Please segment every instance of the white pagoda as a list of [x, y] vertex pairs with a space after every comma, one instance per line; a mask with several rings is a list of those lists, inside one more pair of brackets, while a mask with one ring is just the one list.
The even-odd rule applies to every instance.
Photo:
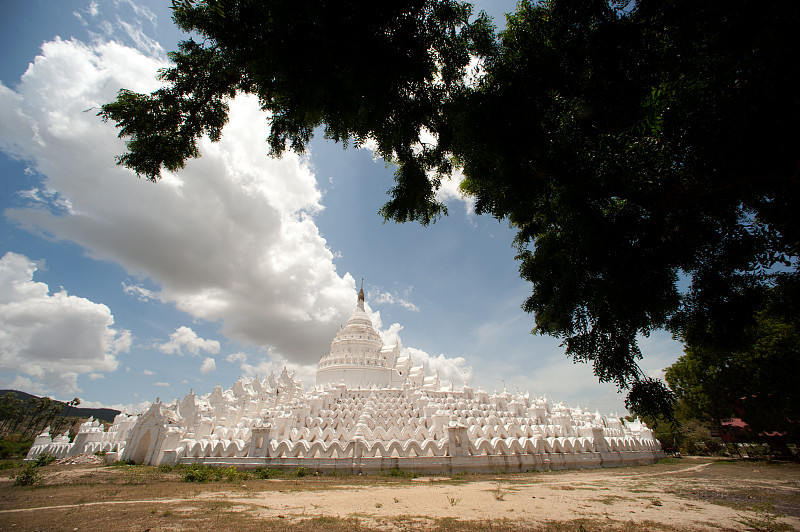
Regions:
[[328, 352], [319, 359], [316, 385], [305, 393], [299, 380], [285, 369], [279, 377], [238, 379], [229, 390], [218, 385], [210, 394], [199, 396], [192, 392], [168, 405], [158, 400], [139, 416], [120, 415], [106, 432], [95, 422], [86, 422], [72, 443], [65, 434], [52, 439], [47, 429], [37, 438], [27, 457], [30, 461], [43, 451], [59, 457], [105, 451], [107, 460], [127, 460], [155, 465], [200, 463], [218, 466], [293, 468], [302, 466], [318, 471], [371, 472], [396, 468], [421, 472], [496, 471], [518, 471], [617, 466], [654, 462], [665, 455], [649, 429], [638, 420], [630, 422], [520, 393], [490, 393], [465, 385], [460, 389], [441, 386], [437, 376], [425, 376], [424, 366], [413, 366], [411, 358], [402, 356], [399, 345], [384, 346], [365, 311], [363, 288], [352, 316], [334, 337]]

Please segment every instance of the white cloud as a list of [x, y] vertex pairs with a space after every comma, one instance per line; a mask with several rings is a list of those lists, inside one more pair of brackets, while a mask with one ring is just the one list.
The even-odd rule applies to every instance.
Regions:
[[89, 24], [83, 17], [80, 12], [76, 11], [73, 11], [73, 16], [75, 16], [83, 27], [88, 26]]
[[441, 382], [450, 381], [456, 386], [471, 382], [473, 375], [473, 371], [472, 367], [467, 365], [465, 357], [448, 357], [443, 354], [436, 356], [432, 356], [422, 350], [411, 347], [403, 347], [401, 351], [401, 355], [411, 356], [413, 365], [417, 366], [424, 363], [426, 374], [431, 375], [438, 374]]
[[398, 305], [413, 312], [419, 312], [419, 307], [409, 300], [408, 297], [410, 290], [406, 290], [406, 294], [404, 296], [400, 296], [395, 293], [391, 293], [386, 291], [382, 291], [379, 289], [374, 290], [370, 290], [369, 297], [370, 301], [376, 304], [381, 304]]
[[29, 393], [42, 395], [48, 392], [48, 387], [39, 381], [35, 381], [29, 378], [17, 375], [10, 383], [4, 379], [0, 378], [3, 387], [9, 389], [24, 391]]
[[440, 188], [436, 192], [436, 200], [447, 204], [460, 201], [464, 203], [465, 213], [471, 219], [475, 214], [475, 210], [476, 198], [462, 192], [459, 188], [465, 177], [461, 170], [455, 170], [452, 174], [449, 179], [442, 179]]
[[226, 356], [226, 361], [232, 363], [237, 363], [246, 362], [248, 358], [247, 354], [243, 352], [239, 352], [231, 354]]
[[133, 0], [115, 0], [119, 3], [127, 4], [133, 11], [136, 16], [140, 16], [146, 18], [151, 24], [155, 25], [157, 20], [157, 16], [150, 8], [145, 5], [139, 4]]
[[167, 174], [157, 185], [137, 178], [129, 171], [114, 165], [114, 156], [125, 151], [114, 126], [100, 122], [93, 110], [113, 99], [120, 86], [147, 93], [158, 87], [154, 72], [165, 65], [135, 50], [113, 42], [91, 45], [58, 39], [44, 44], [41, 53], [31, 65], [14, 91], [0, 84], [0, 150], [25, 161], [45, 180], [39, 189], [56, 191], [57, 197], [69, 210], [57, 206], [55, 200], [39, 193], [46, 203], [32, 201], [28, 207], [6, 210], [6, 216], [30, 231], [83, 246], [91, 258], [116, 262], [137, 278], [146, 278], [158, 287], [158, 298], [199, 319], [222, 323], [222, 332], [229, 338], [259, 347], [268, 346], [298, 364], [315, 362], [349, 312], [356, 286], [350, 274], [337, 275], [332, 255], [311, 217], [322, 209], [320, 191], [306, 160], [291, 153], [279, 160], [266, 157], [267, 127], [255, 98], [240, 97], [231, 103], [230, 121], [219, 144], [201, 141], [202, 159], [192, 161], [177, 175]]
[[214, 372], [216, 369], [216, 364], [214, 358], [205, 358], [201, 365], [200, 370], [201, 374], [205, 375]]
[[146, 369], [142, 371], [143, 376], [144, 375], [151, 376], [157, 374], [153, 371], [148, 369]]
[[80, 391], [76, 382], [79, 375], [88, 375], [91, 380], [100, 377], [102, 372], [115, 371], [118, 365], [117, 354], [130, 350], [131, 336], [129, 331], [113, 329], [114, 319], [108, 307], [83, 298], [69, 295], [63, 290], [50, 295], [48, 284], [32, 281], [38, 266], [25, 256], [9, 252], [0, 259], [0, 370], [7, 375], [25, 379], [14, 382], [29, 384], [34, 391], [54, 389], [66, 394]]
[[91, 408], [106, 408], [118, 410], [127, 414], [141, 414], [148, 410], [152, 403], [151, 401], [143, 401], [138, 403], [126, 404], [122, 404], [118, 403], [114, 404], [107, 404], [99, 401], [81, 400], [80, 407]]
[[170, 387], [170, 384], [167, 382], [157, 382], [156, 381], [155, 386], [164, 387]]
[[154, 292], [139, 285], [128, 285], [124, 282], [122, 282], [121, 285], [125, 293], [137, 298], [140, 301], [145, 302], [153, 300], [158, 298]]
[[127, 22], [118, 16], [116, 20], [118, 27], [122, 29], [132, 41], [138, 50], [146, 54], [156, 57], [163, 55], [164, 51], [160, 44], [146, 35], [139, 22], [131, 23]]
[[158, 345], [159, 350], [165, 353], [182, 355], [184, 349], [193, 355], [199, 356], [201, 350], [213, 354], [219, 353], [220, 349], [220, 343], [216, 340], [211, 340], [200, 338], [190, 327], [182, 326], [172, 333], [168, 342]]
[[401, 344], [401, 356], [411, 356], [413, 365], [417, 366], [424, 364], [427, 375], [433, 375], [438, 372], [441, 382], [449, 381], [458, 386], [471, 381], [473, 374], [473, 368], [467, 365], [465, 357], [449, 357], [443, 354], [433, 357], [422, 349], [402, 346], [400, 332], [404, 327], [398, 323], [393, 323], [387, 329], [383, 328], [380, 312], [371, 310], [369, 303], [365, 303], [365, 310], [374, 327], [381, 337], [383, 345]]

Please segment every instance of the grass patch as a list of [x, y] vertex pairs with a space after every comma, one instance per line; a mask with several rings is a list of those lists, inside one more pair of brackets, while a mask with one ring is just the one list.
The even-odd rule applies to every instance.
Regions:
[[628, 497], [619, 496], [615, 495], [608, 495], [598, 499], [593, 499], [605, 505], [612, 505], [617, 502], [633, 500]]
[[266, 479], [275, 478], [281, 476], [282, 472], [278, 470], [269, 468], [264, 466], [258, 466], [252, 473], [253, 478], [260, 479]]
[[23, 467], [25, 465], [21, 459], [7, 459], [5, 460], [0, 460], [0, 470], [14, 469]]
[[754, 506], [751, 510], [752, 514], [748, 515], [741, 515], [739, 522], [751, 529], [760, 532], [775, 532], [790, 531], [794, 528], [778, 521], [785, 515], [776, 512], [774, 504], [764, 503]]
[[407, 471], [399, 468], [393, 468], [387, 471], [381, 471], [378, 475], [399, 478], [412, 479], [417, 477], [417, 474], [411, 471]]

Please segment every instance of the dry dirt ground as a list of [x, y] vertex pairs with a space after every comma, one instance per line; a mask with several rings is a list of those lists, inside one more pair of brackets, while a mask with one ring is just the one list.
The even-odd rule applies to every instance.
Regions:
[[49, 465], [40, 469], [42, 480], [32, 487], [13, 487], [11, 477], [20, 470], [0, 471], [0, 530], [132, 531], [179, 530], [339, 531], [354, 532], [372, 530], [492, 531], [507, 530], [577, 531], [614, 530], [800, 530], [800, 464], [683, 458], [666, 460], [656, 465], [614, 469], [441, 477], [343, 476], [313, 475], [299, 478], [288, 475], [266, 480], [247, 479], [234, 482], [183, 483], [180, 470], [165, 471], [145, 466], [107, 466], [96, 464]]

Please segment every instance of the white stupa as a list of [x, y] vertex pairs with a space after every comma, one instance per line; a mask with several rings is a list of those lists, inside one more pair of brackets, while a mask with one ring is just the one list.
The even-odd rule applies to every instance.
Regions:
[[606, 467], [653, 462], [665, 455], [649, 429], [640, 421], [629, 422], [520, 393], [490, 393], [466, 385], [442, 387], [437, 376], [426, 376], [423, 366], [413, 366], [410, 358], [401, 355], [400, 345], [384, 346], [365, 311], [362, 288], [353, 315], [333, 339], [329, 351], [319, 359], [316, 386], [306, 392], [297, 378], [284, 369], [279, 377], [240, 379], [227, 391], [218, 385], [211, 393], [199, 397], [192, 392], [168, 405], [158, 400], [140, 416], [119, 415], [110, 429], [104, 432], [96, 422], [86, 422], [73, 442], [63, 435], [52, 439], [47, 429], [38, 436], [26, 459], [33, 459], [43, 451], [59, 457], [104, 451], [108, 460], [128, 460], [155, 465], [185, 463], [198, 463], [253, 468], [261, 465], [280, 468], [304, 467], [322, 471], [368, 472], [395, 468], [432, 472], [483, 471], [516, 471], [586, 467]]
[[400, 358], [400, 345], [384, 346], [364, 308], [363, 286], [358, 295], [357, 307], [345, 326], [339, 330], [331, 343], [329, 352], [320, 358], [316, 376], [316, 385], [321, 386], [343, 383], [351, 388], [370, 388], [374, 386], [381, 388], [400, 388], [409, 376], [410, 362], [408, 358]]

